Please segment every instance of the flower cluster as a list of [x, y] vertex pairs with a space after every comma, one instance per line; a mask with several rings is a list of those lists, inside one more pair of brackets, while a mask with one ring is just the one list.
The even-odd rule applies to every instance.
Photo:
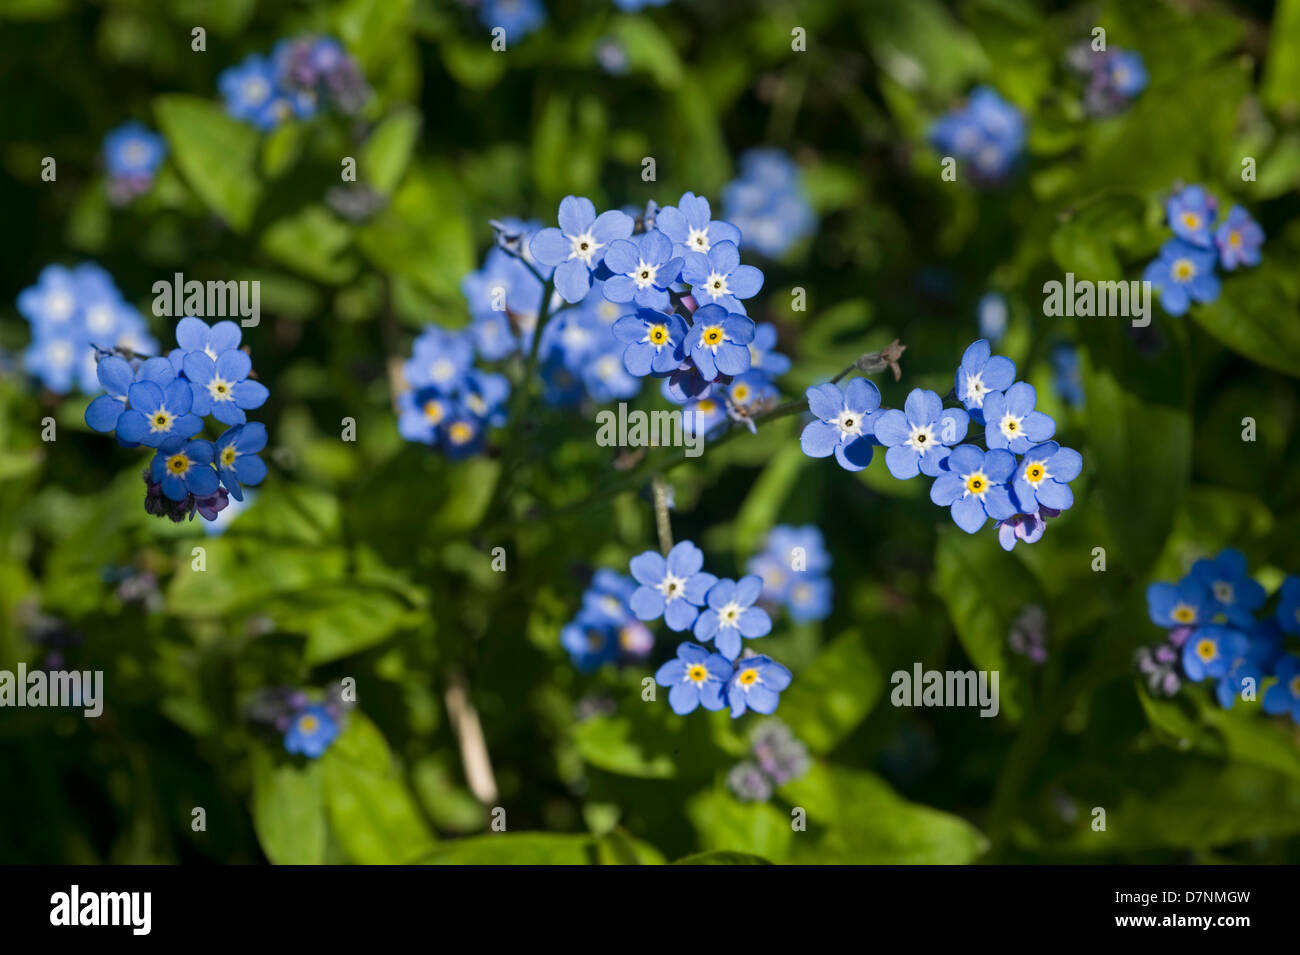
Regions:
[[1085, 83], [1084, 108], [1089, 115], [1096, 116], [1112, 115], [1124, 110], [1141, 94], [1148, 84], [1148, 76], [1143, 57], [1138, 52], [1118, 48], [1094, 50], [1090, 41], [1083, 41], [1067, 51], [1067, 61], [1070, 67]]
[[[956, 374], [954, 393], [965, 408], [945, 408], [938, 393], [917, 388], [908, 395], [903, 410], [882, 408], [878, 387], [865, 378], [854, 378], [843, 388], [831, 382], [807, 389], [808, 406], [815, 418], [801, 433], [801, 446], [808, 456], [821, 458], [833, 456], [844, 469], [858, 472], [870, 463], [875, 446], [886, 446], [886, 465], [894, 477], [905, 481], [922, 474], [935, 479], [930, 496], [935, 505], [950, 508], [953, 521], [969, 534], [979, 531], [990, 517], [996, 523], [1000, 543], [1009, 551], [1019, 539], [1031, 544], [1043, 536], [1045, 520], [1072, 506], [1073, 496], [1068, 484], [1082, 471], [1081, 455], [1054, 442], [1055, 420], [1035, 408], [1037, 396], [1033, 385], [1015, 381], [1016, 367], [1008, 358], [991, 355], [989, 343], [981, 338], [966, 349]], [[983, 426], [987, 450], [962, 442], [972, 421]]]
[[237, 65], [226, 69], [218, 76], [218, 85], [229, 115], [266, 132], [291, 118], [310, 119], [324, 107], [331, 107], [348, 116], [357, 113], [371, 94], [357, 65], [337, 40], [329, 37], [304, 36], [279, 41], [269, 57], [252, 53]]
[[769, 719], [756, 724], [750, 735], [752, 757], [735, 765], [727, 776], [727, 787], [742, 801], [761, 802], [770, 798], [774, 788], [795, 780], [806, 774], [811, 765], [811, 758], [805, 745], [797, 739], [787, 725], [776, 719]]
[[1218, 199], [1199, 185], [1192, 185], [1178, 189], [1165, 200], [1166, 221], [1175, 236], [1164, 243], [1157, 257], [1144, 270], [1143, 279], [1159, 292], [1161, 305], [1169, 315], [1178, 316], [1185, 314], [1191, 302], [1208, 303], [1217, 299], [1220, 293], [1220, 281], [1214, 270], [1216, 265], [1229, 272], [1240, 266], [1254, 266], [1260, 263], [1264, 232], [1243, 207], [1234, 205], [1217, 228]]
[[832, 585], [828, 577], [831, 561], [820, 530], [812, 525], [799, 526], [775, 525], [768, 534], [762, 551], [750, 559], [746, 570], [762, 579], [760, 602], [771, 611], [783, 606], [794, 622], [822, 620], [829, 615], [832, 604]]
[[63, 396], [76, 388], [90, 395], [98, 391], [96, 371], [96, 350], [118, 350], [133, 354], [156, 353], [159, 344], [150, 336], [142, 315], [125, 301], [109, 274], [99, 266], [88, 261], [70, 269], [59, 265], [49, 265], [40, 272], [36, 284], [19, 292], [16, 307], [32, 327], [32, 341], [23, 354], [23, 367], [52, 392]]
[[637, 586], [633, 579], [609, 569], [600, 569], [595, 574], [590, 585], [582, 597], [582, 607], [577, 616], [561, 630], [561, 644], [569, 654], [574, 665], [580, 672], [592, 672], [609, 662], [643, 662], [654, 648], [654, 638], [649, 629], [632, 612], [629, 601]]
[[120, 206], [149, 191], [159, 168], [167, 153], [166, 143], [162, 136], [140, 123], [132, 121], [118, 126], [105, 135], [102, 146], [103, 161], [107, 179], [107, 191], [111, 202]]
[[1249, 576], [1246, 558], [1237, 550], [1227, 549], [1212, 559], [1196, 560], [1189, 573], [1176, 583], [1156, 582], [1146, 591], [1150, 620], [1169, 631], [1166, 642], [1138, 651], [1137, 664], [1153, 693], [1172, 696], [1184, 680], [1196, 683], [1213, 680], [1216, 698], [1223, 708], [1231, 708], [1237, 696], [1253, 701], [1267, 676], [1277, 679], [1262, 695], [1262, 708], [1267, 714], [1288, 714], [1300, 724], [1300, 655], [1285, 649], [1286, 636], [1300, 636], [1300, 577], [1290, 576], [1283, 583], [1273, 613], [1260, 613], [1268, 598], [1263, 587]]
[[[221, 321], [210, 327], [199, 318], [185, 317], [178, 322], [176, 332], [178, 346], [165, 357], [148, 358], [106, 350], [97, 351], [97, 378], [105, 393], [92, 400], [85, 411], [85, 423], [96, 432], [115, 435], [122, 447], [145, 446], [156, 450], [145, 477], [147, 486], [146, 511], [178, 521], [198, 513], [210, 521], [227, 505], [230, 496], [242, 501], [242, 487], [260, 484], [268, 470], [258, 454], [268, 442], [265, 425], [248, 421], [246, 412], [263, 406], [269, 395], [268, 389], [254, 378], [249, 351], [240, 348], [241, 330], [235, 322]], [[214, 442], [199, 437], [206, 416], [228, 427]]]
[[776, 149], [751, 149], [739, 157], [740, 175], [723, 188], [724, 217], [744, 234], [746, 244], [770, 259], [780, 258], [795, 244], [812, 233], [816, 225], [816, 217], [805, 192], [798, 166], [783, 152]]
[[252, 723], [280, 737], [287, 753], [314, 759], [321, 757], [342, 732], [348, 711], [354, 706], [339, 682], [326, 687], [319, 702], [304, 690], [283, 686], [266, 688], [254, 695], [245, 708], [246, 717]]
[[779, 693], [789, 685], [792, 676], [785, 667], [764, 655], [742, 655], [742, 640], [765, 637], [771, 630], [771, 619], [765, 610], [755, 606], [762, 589], [762, 580], [754, 574], [737, 580], [722, 579], [703, 571], [703, 554], [690, 540], [676, 543], [666, 557], [649, 550], [630, 560], [630, 570], [638, 585], [628, 602], [637, 619], [649, 622], [662, 616], [669, 629], [676, 631], [692, 630], [697, 640], [715, 645], [714, 653], [697, 643], [684, 642], [677, 648], [677, 657], [661, 666], [654, 677], [659, 685], [669, 688], [669, 704], [677, 714], [687, 714], [700, 706], [713, 711], [729, 706], [734, 719], [749, 709], [768, 715], [778, 707]]
[[1005, 100], [993, 88], [981, 86], [973, 90], [965, 104], [936, 121], [930, 129], [929, 138], [932, 145], [942, 156], [950, 156], [970, 165], [972, 178], [979, 185], [994, 185], [1006, 179], [1017, 166], [1025, 145], [1026, 135], [1025, 122], [1019, 110]]
[[403, 366], [404, 387], [396, 397], [399, 431], [406, 440], [438, 447], [454, 459], [470, 456], [482, 448], [489, 428], [502, 426], [506, 419], [506, 403], [510, 393], [509, 381], [502, 375], [476, 368], [473, 336], [466, 330], [452, 332], [431, 324], [414, 340], [412, 355]]

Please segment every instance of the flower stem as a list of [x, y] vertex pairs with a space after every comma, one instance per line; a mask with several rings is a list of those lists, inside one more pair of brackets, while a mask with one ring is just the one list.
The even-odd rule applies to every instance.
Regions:
[[668, 503], [669, 489], [661, 474], [655, 474], [652, 479], [652, 489], [657, 531], [661, 550], [666, 557], [673, 546], [671, 526]]

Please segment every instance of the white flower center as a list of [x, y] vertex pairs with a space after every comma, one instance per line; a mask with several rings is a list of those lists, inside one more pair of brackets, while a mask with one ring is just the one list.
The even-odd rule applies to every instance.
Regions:
[[643, 289], [654, 286], [657, 274], [658, 265], [651, 264], [647, 263], [642, 260], [634, 271], [628, 275], [634, 280], [638, 289]]
[[49, 294], [46, 299], [47, 319], [54, 321], [63, 321], [70, 317], [75, 307], [75, 302], [73, 296], [63, 291], [56, 291]]
[[682, 595], [684, 591], [685, 579], [674, 575], [669, 570], [656, 587], [664, 597], [666, 601], [670, 601]]
[[859, 437], [862, 433], [864, 415], [846, 408], [841, 411], [834, 422], [841, 432], [841, 440], [851, 435]]
[[222, 378], [214, 376], [207, 384], [208, 391], [214, 401], [230, 401], [234, 398], [231, 393], [232, 383]]
[[710, 248], [710, 244], [707, 234], [707, 230], [702, 230], [691, 227], [688, 234], [686, 245], [696, 251], [703, 253], [707, 253]]
[[50, 346], [48, 354], [51, 364], [58, 366], [65, 366], [70, 364], [73, 358], [72, 347], [65, 342], [59, 341]]
[[139, 141], [132, 141], [125, 146], [123, 150], [123, 158], [126, 164], [134, 166], [142, 165], [148, 157], [148, 151], [145, 145]]
[[913, 426], [910, 435], [905, 443], [922, 455], [937, 444], [931, 426], [927, 424], [922, 426]]
[[730, 294], [727, 282], [726, 276], [717, 272], [713, 272], [709, 276], [705, 284], [706, 293], [715, 300], [726, 295]]
[[1213, 586], [1213, 592], [1216, 600], [1221, 603], [1226, 604], [1233, 602], [1234, 596], [1234, 589], [1231, 583], [1224, 581], [1216, 581]]
[[593, 255], [603, 245], [595, 240], [591, 232], [587, 231], [581, 235], [570, 237], [571, 247], [570, 258], [580, 259], [590, 267]]
[[982, 373], [978, 373], [968, 376], [965, 395], [963, 397], [969, 404], [975, 407], [982, 407], [985, 394], [987, 389], [982, 380]]
[[453, 363], [446, 359], [439, 359], [431, 366], [430, 371], [431, 376], [435, 381], [442, 382], [446, 382], [454, 376], [455, 370]]
[[244, 81], [242, 88], [244, 98], [250, 105], [256, 105], [265, 101], [268, 97], [270, 92], [269, 85], [259, 77], [253, 77]]
[[1023, 434], [1023, 416], [1018, 417], [1008, 412], [1004, 415], [999, 424], [999, 427], [1003, 435], [1009, 440], [1019, 437]]
[[87, 326], [90, 331], [96, 333], [105, 333], [111, 330], [114, 324], [112, 311], [107, 305], [98, 305], [87, 310], [86, 315]]
[[733, 601], [725, 605], [718, 613], [721, 626], [734, 628], [738, 626], [739, 617], [744, 608]]
[[618, 374], [620, 367], [619, 360], [613, 355], [606, 355], [597, 361], [597, 374], [600, 379], [607, 381], [615, 378]]

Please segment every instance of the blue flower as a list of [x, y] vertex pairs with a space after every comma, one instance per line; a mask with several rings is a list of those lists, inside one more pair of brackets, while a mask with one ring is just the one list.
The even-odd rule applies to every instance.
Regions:
[[569, 195], [561, 201], [558, 213], [559, 228], [542, 228], [532, 236], [528, 246], [534, 258], [543, 265], [555, 267], [554, 280], [556, 289], [567, 303], [576, 303], [584, 299], [591, 288], [592, 274], [602, 262], [608, 246], [616, 240], [630, 238], [635, 220], [621, 211], [609, 210], [597, 217], [593, 203], [588, 199]]
[[733, 672], [733, 665], [720, 654], [709, 652], [706, 648], [684, 641], [677, 649], [677, 657], [663, 664], [655, 674], [657, 684], [669, 688], [669, 705], [679, 715], [689, 714], [702, 704], [706, 710], [716, 711], [724, 708], [723, 691]]
[[733, 718], [739, 718], [748, 708], [768, 716], [777, 709], [780, 692], [788, 687], [792, 679], [790, 670], [765, 655], [754, 655], [739, 661], [727, 687], [727, 698]]
[[1223, 613], [1231, 625], [1246, 628], [1254, 624], [1253, 612], [1265, 602], [1266, 594], [1262, 586], [1250, 578], [1245, 557], [1239, 550], [1225, 549], [1212, 560], [1203, 558], [1193, 564], [1189, 576], [1200, 584], [1209, 597], [1209, 615]]
[[728, 222], [711, 219], [711, 211], [708, 199], [688, 192], [682, 195], [677, 206], [665, 206], [657, 212], [656, 226], [673, 244], [673, 255], [683, 257], [692, 252], [706, 254], [716, 244], [726, 241], [739, 246], [741, 239], [741, 232], [737, 227]]
[[1218, 682], [1215, 689], [1216, 697], [1220, 705], [1226, 709], [1232, 708], [1236, 698], [1244, 693], [1248, 680], [1252, 688], [1257, 692], [1263, 681], [1263, 670], [1257, 661], [1253, 659], [1248, 650], [1245, 655], [1237, 657], [1231, 662], [1228, 670]]
[[160, 444], [150, 464], [150, 478], [160, 485], [164, 494], [173, 501], [184, 501], [187, 495], [192, 494], [197, 498], [207, 497], [215, 493], [219, 486], [218, 476], [212, 466], [215, 456], [215, 450], [211, 442], [204, 440], [190, 440], [177, 435]]
[[874, 419], [880, 404], [880, 393], [874, 384], [865, 378], [854, 378], [843, 390], [835, 383], [827, 383], [809, 388], [806, 393], [810, 409], [817, 419], [804, 428], [800, 440], [802, 450], [810, 457], [823, 458], [834, 454], [840, 466], [849, 471], [863, 470], [870, 462], [874, 440]]
[[791, 585], [787, 597], [787, 609], [794, 622], [805, 622], [825, 619], [829, 615], [832, 608], [832, 586], [829, 579], [821, 577], [796, 578]]
[[1019, 510], [1028, 513], [1035, 513], [1042, 507], [1058, 512], [1070, 508], [1073, 503], [1073, 495], [1068, 483], [1078, 477], [1082, 469], [1082, 457], [1076, 450], [1060, 447], [1057, 442], [1050, 441], [1027, 449], [1016, 471], [1012, 487]]
[[600, 403], [633, 397], [640, 392], [641, 380], [627, 371], [622, 360], [622, 349], [611, 339], [612, 347], [593, 354], [583, 364], [580, 372], [583, 384], [592, 399]]
[[1060, 344], [1053, 348], [1051, 354], [1051, 362], [1053, 370], [1053, 386], [1060, 399], [1073, 407], [1081, 407], [1085, 400], [1080, 361], [1077, 349], [1070, 344]]
[[744, 315], [746, 310], [740, 300], [751, 298], [759, 292], [763, 284], [763, 274], [757, 267], [740, 264], [738, 245], [730, 241], [721, 241], [711, 246], [707, 253], [691, 252], [687, 253], [682, 271], [682, 279], [691, 285], [693, 296], [704, 306], [711, 304], [723, 307], [726, 311]]
[[33, 341], [23, 353], [23, 366], [26, 371], [39, 379], [46, 388], [57, 394], [65, 394], [71, 391], [79, 371], [79, 364], [89, 355], [93, 363], [93, 350], [83, 337], [65, 332], [46, 332], [34, 336]]
[[1005, 449], [995, 449], [985, 452], [972, 445], [960, 445], [952, 450], [945, 464], [945, 469], [931, 487], [931, 501], [942, 507], [950, 507], [953, 521], [968, 533], [975, 533], [984, 525], [986, 517], [999, 521], [1009, 518], [1018, 511], [1012, 501], [1008, 485], [1016, 466], [1016, 457]]
[[716, 641], [717, 651], [732, 662], [739, 656], [743, 638], [758, 638], [770, 633], [772, 622], [766, 611], [753, 606], [762, 591], [762, 579], [750, 574], [738, 582], [730, 579], [719, 579], [710, 589], [706, 597], [707, 606], [696, 619], [693, 630], [694, 636], [702, 642]]
[[660, 231], [653, 230], [631, 239], [621, 239], [611, 242], [605, 253], [604, 266], [614, 274], [603, 283], [603, 296], [611, 302], [623, 304], [635, 301], [638, 306], [665, 310], [669, 305], [668, 287], [678, 280], [683, 265], [681, 257], [673, 257], [674, 250], [672, 242]]
[[455, 460], [462, 459], [478, 452], [485, 442], [487, 425], [471, 411], [457, 403], [453, 403], [441, 430], [445, 450], [449, 457]]
[[631, 560], [630, 567], [632, 575], [640, 585], [630, 599], [630, 607], [640, 620], [647, 621], [663, 616], [670, 629], [680, 631], [688, 629], [695, 621], [710, 589], [718, 581], [714, 575], [702, 572], [703, 552], [690, 541], [681, 541], [672, 548], [666, 558], [653, 551], [646, 551]]
[[940, 153], [953, 156], [973, 166], [973, 178], [978, 182], [994, 183], [1006, 177], [1014, 168], [1024, 147], [1025, 125], [1021, 113], [990, 87], [982, 86], [972, 91], [965, 106], [949, 113], [934, 124], [930, 132], [930, 142]]
[[[740, 175], [723, 189], [726, 222], [734, 225], [744, 237], [744, 244], [770, 258], [776, 258], [786, 253], [792, 245], [810, 234], [815, 227], [816, 219], [805, 192], [798, 167], [785, 153], [775, 149], [753, 149], [742, 154], [739, 160]], [[726, 241], [725, 235], [717, 241]]]
[[33, 332], [73, 327], [78, 311], [78, 283], [72, 270], [58, 265], [49, 265], [39, 273], [36, 284], [21, 291], [17, 298], [17, 308], [33, 327]]
[[606, 663], [613, 662], [617, 659], [619, 647], [616, 635], [616, 625], [606, 620], [593, 617], [585, 612], [561, 630], [561, 644], [568, 653], [574, 666], [581, 672], [594, 672]]
[[683, 426], [690, 434], [708, 435], [712, 429], [727, 418], [725, 407], [715, 398], [708, 396], [688, 403], [683, 410]]
[[[162, 384], [149, 380], [138, 381], [128, 386], [127, 393], [129, 408], [122, 413], [115, 424], [118, 436], [124, 442], [158, 448], [171, 439], [187, 439], [202, 430], [202, 420], [198, 414], [192, 413], [193, 399], [191, 383], [181, 379], [174, 379]], [[114, 387], [120, 385], [121, 381], [114, 381]]]
[[1002, 356], [990, 356], [991, 348], [986, 340], [980, 339], [971, 344], [964, 352], [955, 379], [955, 393], [977, 423], [984, 424], [983, 408], [986, 397], [992, 392], [1001, 392], [1010, 387], [1015, 379], [1016, 369], [1013, 361]]
[[405, 440], [432, 445], [437, 445], [441, 433], [440, 428], [451, 413], [453, 402], [439, 389], [430, 387], [419, 389], [408, 389], [398, 394], [396, 402], [398, 413], [398, 431]]
[[986, 423], [986, 443], [990, 449], [1003, 448], [1022, 455], [1030, 446], [1049, 440], [1055, 432], [1055, 422], [1050, 416], [1035, 410], [1036, 390], [1028, 382], [1016, 382], [1005, 393], [993, 392], [987, 396], [982, 410]]
[[[736, 377], [728, 388], [727, 396], [733, 408], [743, 413], [752, 414], [774, 402], [779, 395], [776, 388], [763, 373], [751, 370]], [[744, 420], [749, 421], [748, 416]]]
[[601, 620], [611, 625], [620, 625], [631, 616], [629, 602], [637, 586], [635, 581], [627, 576], [603, 567], [595, 572], [591, 584], [583, 595], [583, 613], [594, 619]]
[[234, 118], [250, 123], [263, 131], [272, 129], [292, 112], [292, 108], [284, 99], [278, 87], [275, 67], [269, 58], [258, 55], [250, 55], [242, 62], [221, 72], [218, 78], [218, 88], [225, 100], [227, 113]]
[[1149, 282], [1160, 294], [1160, 301], [1165, 311], [1172, 316], [1180, 316], [1186, 313], [1191, 301], [1205, 303], [1214, 301], [1220, 293], [1220, 280], [1214, 272], [1216, 254], [1211, 250], [1204, 250], [1176, 238], [1169, 240], [1163, 245], [1157, 258], [1147, 265], [1142, 280]]
[[465, 331], [453, 332], [436, 325], [430, 325], [413, 341], [412, 356], [403, 366], [403, 376], [409, 386], [416, 389], [432, 387], [449, 396], [461, 387], [474, 359], [473, 342]]
[[766, 539], [766, 551], [776, 557], [788, 570], [798, 573], [824, 574], [831, 568], [831, 555], [826, 548], [822, 532], [814, 525], [793, 526], [781, 524], [773, 526]]
[[1148, 76], [1143, 57], [1136, 51], [1115, 49], [1105, 61], [1104, 67], [1113, 88], [1125, 98], [1132, 99], [1139, 95], [1147, 86]]
[[224, 320], [209, 326], [201, 319], [188, 316], [179, 320], [176, 329], [177, 347], [170, 355], [174, 369], [178, 374], [182, 372], [184, 357], [191, 352], [201, 352], [214, 362], [225, 352], [239, 349], [242, 333], [239, 325], [232, 321]]
[[1294, 635], [1300, 635], [1300, 577], [1288, 576], [1284, 581], [1280, 591], [1280, 598], [1275, 615], [1278, 624], [1284, 632]]
[[913, 390], [906, 399], [904, 410], [891, 409], [880, 413], [875, 417], [873, 428], [876, 439], [887, 448], [886, 464], [893, 477], [904, 480], [916, 477], [920, 472], [932, 477], [938, 476], [951, 447], [965, 439], [969, 423], [969, 414], [959, 409], [944, 409], [939, 394], [919, 388]]
[[1234, 661], [1244, 656], [1249, 645], [1243, 634], [1225, 627], [1211, 625], [1198, 628], [1187, 639], [1182, 648], [1182, 664], [1187, 677], [1193, 682], [1200, 682], [1207, 678], [1219, 679], [1227, 675]]
[[543, 284], [524, 262], [497, 246], [488, 252], [482, 268], [465, 276], [461, 284], [461, 290], [468, 304], [473, 321], [470, 327], [476, 347], [483, 358], [493, 361], [507, 357], [520, 347], [511, 320], [521, 329], [530, 329], [535, 325], [542, 296]]
[[504, 375], [473, 369], [467, 373], [460, 394], [461, 403], [472, 414], [491, 427], [500, 427], [506, 423], [506, 403], [510, 394], [510, 382]]
[[259, 422], [251, 422], [230, 428], [218, 438], [215, 444], [215, 462], [220, 479], [232, 497], [239, 501], [243, 500], [241, 486], [256, 486], [266, 478], [267, 466], [257, 454], [265, 448], [268, 439], [265, 426]]
[[505, 29], [508, 40], [519, 40], [538, 29], [546, 22], [546, 10], [538, 0], [483, 0], [479, 12], [479, 21], [490, 29], [501, 27]]
[[629, 374], [641, 377], [651, 374], [666, 376], [678, 367], [685, 358], [684, 344], [688, 331], [685, 321], [678, 315], [668, 315], [651, 309], [639, 308], [635, 314], [622, 317], [613, 326], [613, 335], [619, 341], [627, 344], [622, 357], [624, 365]]
[[151, 180], [162, 162], [167, 152], [165, 139], [142, 124], [132, 121], [123, 124], [110, 131], [103, 140], [103, 153], [106, 170], [111, 177]]
[[1278, 680], [1264, 695], [1261, 702], [1264, 712], [1271, 714], [1289, 713], [1293, 721], [1300, 724], [1300, 657], [1288, 655], [1281, 658], [1276, 665], [1274, 672]]
[[340, 727], [325, 705], [313, 704], [307, 706], [295, 716], [283, 740], [286, 751], [291, 754], [304, 755], [312, 759], [321, 757], [339, 735]]
[[1214, 235], [1215, 243], [1218, 249], [1220, 265], [1226, 270], [1233, 271], [1240, 265], [1257, 266], [1261, 259], [1260, 248], [1264, 240], [1263, 230], [1242, 207], [1234, 205], [1223, 223], [1219, 226]]
[[244, 424], [247, 419], [245, 412], [262, 406], [269, 395], [268, 389], [261, 383], [247, 378], [252, 369], [251, 359], [245, 351], [229, 350], [221, 353], [215, 362], [204, 352], [195, 351], [187, 353], [183, 360], [183, 370], [191, 385], [194, 412], [201, 416], [210, 414], [226, 425]]
[[755, 329], [753, 321], [744, 315], [729, 312], [720, 305], [704, 305], [696, 310], [692, 316], [693, 324], [683, 344], [685, 350], [705, 381], [713, 381], [720, 375], [740, 375], [750, 368], [750, 356], [747, 346], [753, 340]]
[[1208, 623], [1213, 610], [1210, 598], [1201, 582], [1189, 575], [1175, 585], [1167, 582], [1152, 583], [1148, 588], [1147, 595], [1149, 615], [1152, 621], [1161, 627], [1172, 628], [1193, 627]]
[[127, 393], [133, 382], [149, 380], [161, 386], [172, 380], [174, 376], [170, 363], [164, 358], [153, 358], [141, 363], [139, 370], [134, 370], [126, 360], [117, 355], [106, 355], [97, 364], [97, 378], [107, 393], [96, 397], [88, 406], [85, 413], [86, 424], [93, 430], [102, 433], [114, 432], [119, 419], [127, 407]]
[[754, 337], [749, 345], [751, 370], [759, 371], [774, 379], [786, 373], [792, 364], [788, 356], [776, 352], [778, 332], [774, 324], [766, 322], [757, 324]]
[[619, 9], [625, 12], [639, 12], [649, 6], [665, 6], [670, 0], [614, 0], [614, 5]]
[[1212, 248], [1211, 228], [1217, 215], [1217, 200], [1199, 185], [1192, 185], [1173, 193], [1166, 201], [1166, 214], [1169, 225], [1176, 237], [1191, 245], [1206, 249]]
[[1060, 511], [1041, 505], [1036, 511], [1031, 509], [1029, 513], [1019, 513], [998, 522], [996, 532], [999, 543], [1005, 551], [1011, 552], [1018, 541], [1030, 544], [1037, 542], [1046, 531], [1046, 518], [1059, 516]]

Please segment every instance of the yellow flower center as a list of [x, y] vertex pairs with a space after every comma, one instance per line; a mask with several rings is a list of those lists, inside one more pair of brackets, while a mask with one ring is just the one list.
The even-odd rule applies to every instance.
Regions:
[[977, 472], [969, 475], [966, 480], [966, 489], [969, 494], [979, 496], [986, 492], [988, 487], [988, 480], [982, 472]]
[[1030, 464], [1026, 471], [1025, 475], [1028, 482], [1035, 485], [1039, 483], [1045, 478], [1046, 474], [1045, 468], [1043, 464], [1039, 462], [1035, 462]]
[[1199, 214], [1192, 212], [1185, 212], [1182, 216], [1183, 224], [1190, 229], [1198, 229], [1201, 225], [1201, 218]]
[[1175, 621], [1184, 624], [1190, 624], [1196, 622], [1196, 612], [1194, 608], [1184, 604], [1178, 604], [1172, 612], [1172, 616]]
[[435, 425], [441, 422], [445, 414], [445, 411], [442, 403], [435, 399], [431, 399], [423, 405], [423, 412], [428, 422]]
[[1194, 277], [1196, 273], [1195, 267], [1190, 260], [1185, 258], [1174, 261], [1173, 270], [1173, 274], [1176, 280], [1183, 282], [1187, 281]]
[[753, 685], [758, 679], [758, 672], [754, 669], [750, 668], [742, 671], [738, 677], [738, 680], [741, 685], [748, 686]]
[[169, 430], [174, 419], [173, 415], [165, 409], [159, 409], [151, 415], [150, 419], [151, 431], [156, 432], [165, 431]]
[[660, 324], [655, 324], [649, 330], [649, 339], [652, 344], [661, 345], [667, 342], [669, 338], [667, 326]]
[[745, 385], [738, 385], [733, 389], [732, 396], [737, 402], [744, 403], [747, 399], [749, 395], [749, 388]]
[[713, 413], [717, 407], [716, 403], [712, 398], [707, 398], [699, 401], [697, 406], [698, 410], [707, 414]]
[[708, 671], [702, 664], [697, 664], [690, 667], [687, 674], [688, 679], [696, 683], [702, 683], [708, 679]]
[[220, 460], [223, 466], [230, 467], [234, 464], [237, 456], [237, 452], [234, 446], [230, 445], [222, 449]]
[[299, 720], [299, 730], [304, 733], [312, 733], [316, 731], [320, 725], [318, 719], [311, 715], [304, 715]]
[[183, 453], [178, 453], [169, 457], [166, 462], [166, 467], [169, 473], [179, 476], [185, 474], [188, 470], [190, 466], [190, 462], [187, 456]]
[[723, 332], [720, 326], [710, 326], [705, 328], [702, 334], [702, 340], [705, 344], [710, 346], [719, 344], [723, 339]]
[[221, 378], [215, 377], [209, 381], [207, 386], [211, 397], [217, 401], [226, 401], [231, 400], [231, 383]]
[[465, 444], [473, 438], [474, 434], [474, 429], [467, 423], [458, 421], [452, 424], [449, 430], [449, 436], [453, 443], [458, 444]]
[[1215, 642], [1206, 638], [1197, 643], [1195, 651], [1198, 657], [1205, 662], [1209, 662], [1216, 658], [1217, 654], [1217, 648]]
[[1233, 230], [1229, 232], [1228, 241], [1229, 246], [1233, 248], [1240, 248], [1242, 241], [1240, 232], [1236, 230]]
[[1294, 697], [1300, 698], [1300, 674], [1291, 680], [1289, 686], [1291, 695]]

